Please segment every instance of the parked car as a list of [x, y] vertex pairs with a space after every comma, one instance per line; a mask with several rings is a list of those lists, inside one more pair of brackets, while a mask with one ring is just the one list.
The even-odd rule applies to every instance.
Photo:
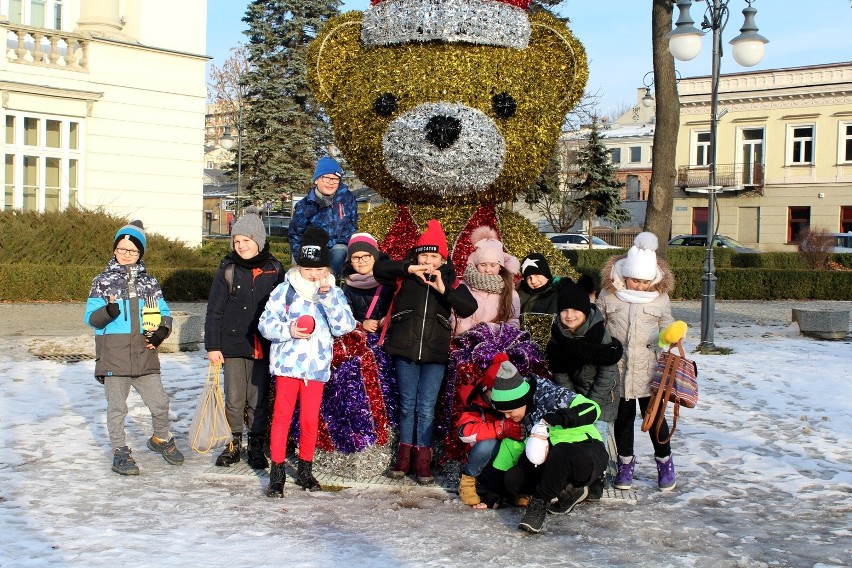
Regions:
[[[707, 239], [706, 235], [679, 235], [669, 240], [668, 247], [680, 247], [685, 246], [706, 248]], [[761, 251], [747, 247], [734, 239], [723, 235], [716, 235], [714, 239], [714, 247], [729, 248], [741, 253], [757, 253]]]
[[830, 233], [829, 235], [832, 239], [834, 247], [832, 252], [837, 253], [852, 253], [852, 232], [847, 232], [845, 233]]
[[264, 225], [267, 227], [269, 235], [274, 236], [281, 236], [285, 237], [288, 236], [288, 230], [291, 217], [287, 216], [274, 215], [270, 215], [263, 218]]
[[[548, 236], [549, 239], [558, 250], [564, 250], [589, 249], [589, 236], [576, 233], [555, 233]], [[619, 249], [620, 247], [608, 244], [603, 240], [597, 237], [591, 236], [592, 249]]]

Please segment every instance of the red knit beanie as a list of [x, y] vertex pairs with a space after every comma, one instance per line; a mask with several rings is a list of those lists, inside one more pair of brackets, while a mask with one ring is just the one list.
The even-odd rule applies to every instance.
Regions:
[[496, 377], [501, 367], [502, 363], [509, 361], [508, 355], [503, 352], [496, 354], [492, 360], [492, 363], [485, 371], [482, 378], [482, 384], [483, 390], [488, 390], [492, 389], [495, 383]]
[[426, 230], [420, 235], [414, 248], [414, 254], [430, 253], [438, 253], [445, 261], [448, 257], [448, 248], [446, 236], [439, 221], [432, 219], [428, 221]]

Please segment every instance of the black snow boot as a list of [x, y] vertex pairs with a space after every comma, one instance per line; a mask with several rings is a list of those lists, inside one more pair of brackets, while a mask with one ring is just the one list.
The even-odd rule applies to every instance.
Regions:
[[280, 463], [272, 462], [269, 475], [270, 480], [266, 493], [267, 497], [276, 498], [284, 498], [284, 486], [286, 477], [284, 465], [284, 462]]
[[128, 446], [123, 446], [114, 450], [114, 458], [112, 467], [112, 471], [121, 475], [139, 475], [139, 470]]
[[264, 450], [264, 438], [262, 435], [249, 433], [248, 436], [248, 458], [247, 462], [250, 468], [255, 469], [264, 469], [268, 467], [268, 462], [263, 450]]
[[530, 501], [527, 507], [522, 521], [519, 523], [518, 528], [527, 532], [535, 534], [540, 532], [544, 524], [546, 516], [546, 505], [542, 499], [533, 496]]
[[219, 455], [215, 463], [216, 466], [227, 467], [240, 461], [241, 446], [242, 440], [242, 433], [232, 433], [232, 441], [226, 446], [224, 451]]
[[321, 490], [321, 486], [312, 474], [312, 462], [299, 459], [298, 466], [298, 477], [296, 483], [304, 489], [304, 490], [313, 492]]

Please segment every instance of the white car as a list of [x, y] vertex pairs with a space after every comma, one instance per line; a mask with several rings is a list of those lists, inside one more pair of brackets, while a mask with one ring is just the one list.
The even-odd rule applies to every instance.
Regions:
[[829, 233], [829, 236], [832, 240], [833, 244], [833, 248], [832, 252], [837, 253], [852, 253], [852, 232], [848, 232], [844, 233]]
[[[589, 236], [575, 233], [556, 233], [548, 236], [549, 239], [558, 250], [580, 250], [589, 248]], [[600, 238], [592, 236], [591, 239], [593, 249], [620, 249], [621, 247], [610, 245]]]

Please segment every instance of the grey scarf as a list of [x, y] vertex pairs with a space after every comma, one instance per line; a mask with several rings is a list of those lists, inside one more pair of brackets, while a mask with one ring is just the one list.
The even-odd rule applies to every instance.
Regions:
[[474, 265], [468, 264], [464, 274], [464, 281], [472, 288], [480, 290], [489, 293], [498, 294], [502, 292], [505, 286], [505, 283], [502, 276], [498, 275], [491, 275], [480, 273]]

